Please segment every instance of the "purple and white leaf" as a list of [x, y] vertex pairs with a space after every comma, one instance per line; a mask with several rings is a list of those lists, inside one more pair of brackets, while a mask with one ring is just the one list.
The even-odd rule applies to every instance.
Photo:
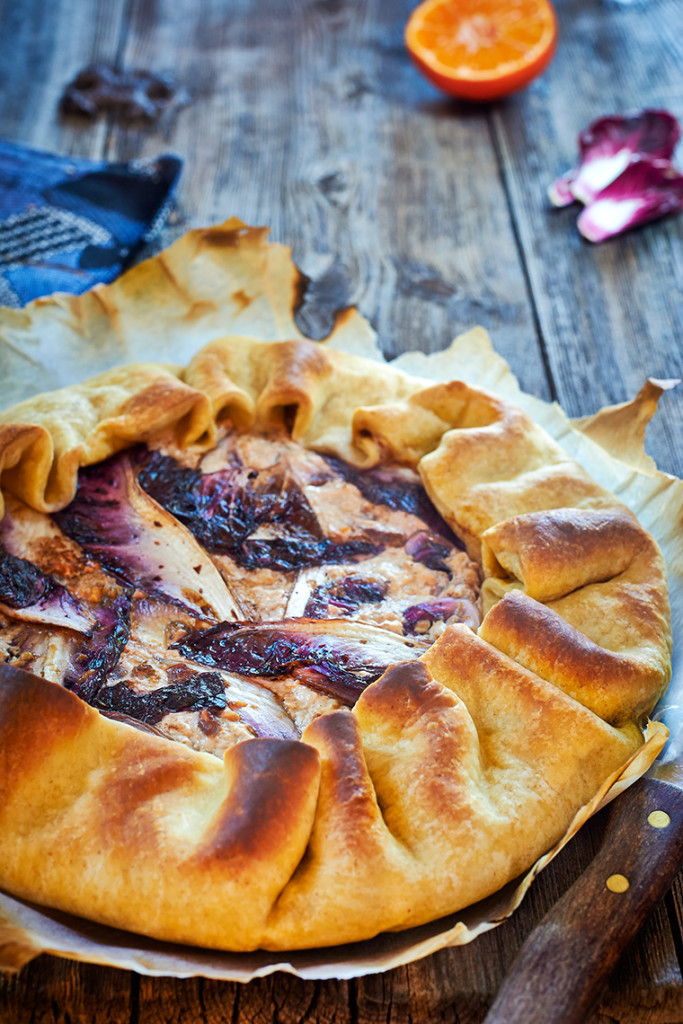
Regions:
[[647, 157], [657, 160], [670, 161], [680, 136], [680, 129], [677, 119], [666, 110], [645, 109], [631, 114], [606, 116], [595, 120], [579, 135], [579, 164], [553, 182], [548, 191], [550, 201], [557, 207], [563, 207], [577, 200], [588, 205], [609, 185], [621, 176], [631, 162]]
[[0, 543], [0, 610], [10, 618], [67, 628], [83, 634], [90, 633], [96, 622], [92, 610], [72, 596], [68, 590], [50, 575], [43, 572], [29, 560], [16, 556]]
[[129, 455], [120, 454], [102, 463], [80, 471], [77, 493], [71, 504], [53, 516], [61, 529], [127, 585], [139, 588], [152, 596], [159, 597], [196, 615], [219, 620], [240, 618], [237, 606], [215, 565], [187, 529], [139, 487]]
[[142, 459], [139, 480], [146, 493], [184, 525], [206, 550], [215, 555], [227, 555], [245, 569], [270, 569], [277, 572], [295, 571], [303, 567], [364, 558], [380, 551], [381, 545], [361, 537], [337, 542], [325, 536], [303, 489], [291, 475], [284, 462], [259, 470], [243, 465], [234, 452], [224, 468], [207, 473], [181, 466], [169, 456], [154, 451]]
[[591, 242], [600, 242], [623, 232], [628, 229], [683, 210], [683, 175], [665, 160], [643, 159], [631, 162], [619, 177], [600, 192], [598, 196], [583, 209], [578, 219], [578, 227], [581, 234]]
[[119, 713], [148, 724], [156, 725], [169, 713], [207, 709], [216, 712], [224, 710], [227, 705], [224, 682], [217, 672], [188, 673], [185, 679], [145, 692], [136, 692], [123, 681], [102, 688], [92, 702], [98, 709]]
[[97, 619], [96, 626], [91, 635], [84, 637], [70, 653], [70, 659], [64, 675], [63, 685], [91, 704], [116, 666], [129, 639], [132, 592], [128, 589], [123, 591], [115, 598], [99, 605], [94, 609]]
[[173, 645], [184, 656], [197, 662], [247, 676], [274, 678], [295, 675], [301, 682], [348, 705], [353, 705], [364, 688], [381, 676], [389, 665], [417, 658], [423, 651], [415, 642], [373, 627], [342, 621], [299, 620], [291, 622], [248, 624], [221, 624], [204, 631], [195, 631]]
[[432, 625], [437, 622], [442, 622], [446, 623], [450, 620], [464, 624], [476, 631], [480, 624], [480, 616], [478, 610], [472, 602], [461, 598], [445, 597], [443, 598], [428, 598], [421, 602], [406, 609], [403, 614], [403, 624], [405, 633], [411, 635], [427, 633]]

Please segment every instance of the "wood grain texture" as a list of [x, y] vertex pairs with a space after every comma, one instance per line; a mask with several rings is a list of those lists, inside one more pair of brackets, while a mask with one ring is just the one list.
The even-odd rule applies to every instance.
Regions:
[[[683, 58], [683, 15], [678, 0], [654, 0], [645, 4], [611, 2], [607, 0], [563, 0], [558, 5], [560, 52], [547, 74], [525, 94], [511, 98], [492, 111], [492, 123], [550, 367], [560, 403], [568, 414], [578, 416], [634, 396], [647, 376], [680, 377], [683, 373], [683, 218], [673, 218], [647, 226], [595, 247], [581, 238], [575, 226], [579, 205], [553, 211], [545, 197], [546, 189], [556, 176], [575, 164], [577, 133], [598, 116], [646, 107], [664, 107], [683, 115], [683, 78], [679, 72]], [[663, 402], [646, 444], [663, 469], [681, 476], [683, 463], [680, 437], [683, 397], [679, 390]]]
[[[575, 227], [577, 210], [549, 211], [545, 186], [574, 160], [576, 134], [593, 116], [630, 107], [663, 104], [682, 116], [680, 2], [671, 0], [628, 5], [611, 0], [558, 0], [561, 45], [552, 69], [525, 92], [494, 106], [471, 107], [441, 98], [411, 67], [401, 36], [413, 0], [53, 0], [22, 0], [21, 4], [0, 3], [0, 133], [8, 138], [65, 153], [122, 160], [176, 151], [185, 161], [177, 208], [157, 248], [192, 226], [219, 221], [234, 213], [253, 223], [270, 224], [273, 239], [293, 245], [295, 259], [310, 279], [300, 325], [317, 337], [326, 334], [336, 308], [355, 302], [377, 329], [383, 349], [390, 356], [414, 347], [434, 351], [475, 322], [485, 325], [525, 389], [545, 398], [557, 395], [570, 415], [589, 414], [602, 404], [633, 396], [646, 376], [681, 373], [681, 278], [683, 217], [662, 222], [597, 248], [581, 241]], [[350, 982], [306, 982], [282, 974], [243, 986], [200, 979], [149, 979], [126, 972], [41, 957], [16, 976], [0, 978], [1, 1024], [189, 1024], [442, 1022], [480, 1023], [525, 936], [590, 862], [599, 846], [604, 817], [598, 816], [536, 881], [521, 909], [509, 922], [466, 947], [442, 951], [417, 964]], [[683, 883], [679, 880], [619, 964], [590, 1024], [681, 1024]], [[121, 128], [108, 118], [85, 126], [57, 115], [57, 100], [66, 81], [95, 58], [172, 72], [191, 93], [191, 103], [147, 128]], [[666, 470], [682, 472], [683, 395], [668, 394], [648, 437], [649, 450]]]
[[438, 98], [407, 61], [401, 37], [411, 0], [388, 4], [373, 0], [300, 0], [281, 5], [205, 3], [199, 7], [162, 0], [151, 7], [145, 0], [133, 0], [123, 58], [127, 66], [161, 67], [178, 41], [176, 69], [195, 101], [155, 132], [117, 131], [110, 135], [107, 156], [123, 159], [170, 145], [187, 161], [179, 198], [183, 214], [174, 231], [238, 214], [246, 222], [271, 225], [271, 238], [292, 245], [295, 261], [313, 281], [300, 325], [319, 338], [330, 330], [334, 310], [355, 303], [371, 322], [388, 357], [415, 347], [430, 352], [444, 347], [457, 333], [479, 322], [490, 330], [502, 355], [514, 361], [524, 387], [546, 398], [550, 394], [539, 341], [487, 120], [478, 112]]
[[64, 87], [85, 64], [97, 61], [115, 61], [124, 27], [125, 0], [84, 5], [82, 0], [68, 0], [47, 4], [31, 0], [20, 4], [6, 3], [1, 11], [2, 39], [0, 62], [0, 131], [5, 138], [41, 149], [54, 150], [62, 154], [102, 159], [107, 123], [100, 120], [84, 132], [80, 120], [62, 117], [58, 112], [59, 98]]

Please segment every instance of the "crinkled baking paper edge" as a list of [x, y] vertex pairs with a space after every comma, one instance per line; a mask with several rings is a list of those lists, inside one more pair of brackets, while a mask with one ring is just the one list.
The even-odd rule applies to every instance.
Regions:
[[[271, 341], [301, 336], [293, 317], [303, 286], [288, 247], [267, 242], [267, 229], [248, 227], [235, 218], [215, 228], [190, 232], [169, 248], [110, 285], [99, 286], [82, 296], [57, 295], [37, 300], [22, 310], [0, 309], [0, 409], [38, 392], [73, 383], [123, 363], [142, 359], [185, 364], [202, 344], [225, 334], [249, 335]], [[141, 974], [183, 977], [200, 976], [244, 982], [282, 970], [306, 979], [343, 979], [383, 971], [412, 962], [447, 946], [464, 944], [503, 922], [519, 905], [535, 876], [550, 862], [592, 814], [645, 773], [665, 744], [667, 729], [661, 721], [650, 722], [644, 744], [622, 769], [608, 778], [593, 799], [577, 813], [566, 835], [519, 880], [475, 906], [430, 924], [351, 945], [283, 954], [232, 954], [163, 943], [36, 906], [0, 892], [0, 969], [13, 970], [42, 952], [103, 965], [135, 970]], [[628, 504], [659, 542], [669, 565], [674, 636], [683, 636], [683, 483], [658, 471], [641, 447], [645, 429], [660, 394], [673, 382], [649, 381], [631, 403], [605, 410], [580, 423], [571, 424], [559, 406], [525, 394], [481, 327], [458, 337], [447, 350], [429, 355], [411, 351], [391, 363], [411, 375], [434, 380], [460, 379], [498, 393], [521, 405], [602, 484]], [[372, 328], [354, 309], [339, 314], [325, 345], [384, 362]], [[147, 315], [128, 315], [151, 292], [156, 298]], [[683, 688], [683, 668], [675, 651], [673, 688]], [[666, 719], [666, 708], [656, 717]]]

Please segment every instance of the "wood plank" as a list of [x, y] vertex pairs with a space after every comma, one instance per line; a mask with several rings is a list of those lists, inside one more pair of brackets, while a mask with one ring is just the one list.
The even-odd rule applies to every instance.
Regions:
[[295, 261], [313, 281], [302, 325], [318, 337], [329, 331], [333, 309], [356, 303], [377, 329], [383, 349], [390, 356], [414, 347], [430, 351], [444, 347], [455, 334], [479, 322], [490, 330], [499, 351], [511, 361], [524, 387], [545, 398], [551, 395], [486, 115], [437, 99], [408, 61], [401, 37], [412, 0], [380, 5], [362, 0], [344, 3], [299, 0], [283, 5], [208, 2], [198, 5], [161, 0], [155, 5], [133, 0], [124, 54], [125, 65], [160, 69], [173, 53], [173, 69], [195, 99], [190, 106], [153, 130], [117, 129], [111, 133], [108, 156], [125, 159], [171, 147], [187, 161], [179, 195], [183, 215], [174, 232], [237, 214], [248, 222], [271, 225], [273, 238], [293, 245]]
[[[601, 406], [633, 397], [647, 376], [668, 377], [683, 375], [683, 347], [679, 336], [683, 315], [681, 217], [659, 222], [595, 247], [581, 239], [575, 226], [578, 206], [553, 212], [544, 195], [552, 179], [575, 163], [577, 133], [597, 116], [646, 106], [671, 108], [681, 116], [683, 108], [681, 9], [676, 0], [655, 0], [647, 4], [606, 3], [602, 0], [564, 0], [558, 6], [560, 41], [557, 57], [548, 72], [527, 91], [492, 109], [492, 122], [550, 366], [560, 402], [570, 415], [589, 414]], [[683, 467], [680, 433], [683, 422], [683, 391], [663, 399], [660, 412], [648, 433], [648, 448], [665, 470], [681, 475]]]
[[94, 61], [115, 62], [124, 26], [125, 0], [85, 5], [79, 0], [64, 0], [47, 4], [38, 0], [23, 0], [18, 4], [6, 4], [0, 12], [0, 27], [3, 56], [0, 66], [0, 122], [3, 137], [41, 149], [96, 159], [102, 159], [107, 128], [104, 120], [84, 126], [81, 119], [63, 117], [58, 110], [59, 99], [64, 88], [83, 67]]
[[128, 972], [64, 960], [44, 954], [16, 975], [0, 975], [0, 1019], [3, 1024], [93, 1024], [134, 1024], [131, 1014], [131, 988], [133, 976]]

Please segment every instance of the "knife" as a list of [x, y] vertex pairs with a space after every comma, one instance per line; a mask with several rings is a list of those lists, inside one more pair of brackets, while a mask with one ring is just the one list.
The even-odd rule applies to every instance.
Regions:
[[[666, 893], [683, 861], [683, 698], [680, 706], [668, 705], [659, 716], [669, 727], [672, 739], [645, 775], [613, 801], [602, 845], [591, 864], [527, 938], [512, 965], [483, 1024], [585, 1024], [623, 950], [631, 942], [660, 898]], [[683, 685], [679, 674], [678, 684], [670, 686], [666, 700], [678, 699]]]

